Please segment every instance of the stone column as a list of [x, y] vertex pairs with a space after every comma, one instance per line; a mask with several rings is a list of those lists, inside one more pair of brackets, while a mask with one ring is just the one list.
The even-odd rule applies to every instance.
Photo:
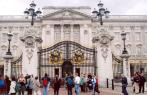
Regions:
[[5, 62], [4, 65], [4, 76], [7, 75], [9, 77], [11, 77], [11, 62], [13, 58], [13, 56], [11, 55], [7, 55], [7, 53], [4, 57]]
[[63, 27], [64, 29], [64, 24], [61, 24], [61, 41], [64, 41], [64, 30]]
[[5, 63], [4, 64], [4, 76], [7, 75], [10, 79], [11, 75], [11, 59], [6, 59]]
[[97, 52], [97, 71], [99, 80], [100, 86], [105, 87], [106, 87], [106, 83], [107, 77], [111, 83], [112, 78], [113, 80], [113, 76], [112, 61], [112, 57], [111, 46], [111, 42], [113, 39], [113, 38], [105, 29], [101, 29], [99, 33], [100, 34], [95, 35], [94, 39], [93, 37], [93, 43], [94, 41]]
[[23, 41], [23, 46], [22, 50], [23, 54], [22, 65], [22, 72], [25, 76], [27, 74], [31, 75], [33, 74], [34, 76], [38, 75], [38, 70], [37, 72], [38, 68], [38, 55], [37, 57], [38, 46], [37, 48], [38, 44], [42, 42], [41, 37], [38, 36], [36, 32], [38, 31], [36, 30], [32, 27], [33, 28], [28, 29], [25, 33], [21, 38], [22, 43]]
[[130, 64], [128, 62], [129, 55], [127, 54], [122, 54], [121, 57], [123, 60], [123, 75], [127, 77], [128, 81], [128, 83], [131, 83], [130, 68]]
[[73, 38], [73, 26], [75, 25], [71, 24], [70, 23], [71, 27], [71, 31], [70, 36], [71, 37], [70, 41], [74, 41]]

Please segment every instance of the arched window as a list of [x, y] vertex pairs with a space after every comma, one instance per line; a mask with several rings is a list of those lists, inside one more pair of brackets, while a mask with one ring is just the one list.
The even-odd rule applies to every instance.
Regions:
[[142, 55], [142, 44], [141, 46], [140, 44], [136, 46], [136, 55]]
[[131, 54], [132, 56], [132, 49], [131, 44], [128, 44], [127, 46], [127, 50], [130, 56]]
[[115, 44], [116, 52], [117, 55], [121, 55], [122, 52], [121, 45], [117, 44], [116, 46]]

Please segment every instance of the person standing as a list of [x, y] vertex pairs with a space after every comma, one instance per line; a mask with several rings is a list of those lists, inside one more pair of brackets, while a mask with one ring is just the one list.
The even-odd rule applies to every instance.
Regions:
[[10, 89], [9, 94], [12, 95], [16, 95], [16, 89], [15, 91], [16, 85], [16, 81], [15, 76], [12, 76], [11, 79]]
[[99, 81], [97, 77], [96, 80], [96, 85], [95, 90], [98, 94], [99, 95], [100, 91], [99, 90]]
[[140, 79], [139, 74], [140, 73], [136, 72], [133, 80], [134, 81], [135, 93], [138, 94], [139, 92], [139, 85]]
[[80, 82], [81, 92], [84, 92], [84, 75], [82, 73], [81, 75], [80, 79], [81, 77]]
[[70, 72], [66, 78], [66, 83], [67, 87], [68, 95], [72, 95], [72, 89], [74, 86], [74, 81], [73, 80], [74, 78]]
[[76, 95], [80, 95], [80, 78], [77, 72], [75, 75], [75, 81], [74, 79], [75, 87], [75, 91]]
[[0, 95], [5, 95], [6, 89], [5, 82], [2, 75], [0, 75]]
[[37, 76], [36, 75], [34, 82], [34, 94], [32, 95], [41, 95], [40, 88], [41, 86]]
[[19, 95], [24, 95], [25, 87], [25, 85], [26, 81], [24, 76], [22, 75], [24, 74], [21, 74], [18, 79], [18, 83], [20, 86], [20, 90], [18, 91]]
[[128, 83], [127, 79], [123, 74], [122, 77], [122, 82], [121, 80], [122, 84], [122, 92], [124, 95], [128, 95], [127, 88]]
[[96, 83], [96, 79], [95, 75], [93, 75], [92, 82], [93, 94], [94, 95], [95, 95], [95, 91]]
[[26, 84], [28, 95], [32, 95], [33, 89], [33, 77], [29, 75], [27, 80], [27, 84]]
[[61, 78], [60, 80], [57, 74], [54, 81], [54, 85], [53, 83], [54, 87], [53, 85], [54, 93], [54, 95], [59, 95], [59, 91], [61, 83]]
[[142, 93], [140, 92], [144, 93], [144, 88], [146, 80], [144, 76], [143, 77], [143, 73], [141, 73], [140, 76], [139, 89], [139, 93]]
[[87, 78], [85, 74], [83, 76], [84, 80], [83, 87], [84, 92], [87, 92]]
[[48, 76], [46, 72], [43, 78], [42, 77], [43, 89], [43, 95], [49, 95], [48, 92], [48, 86], [50, 82], [50, 78]]
[[6, 93], [4, 94], [8, 95], [8, 94], [10, 90], [10, 86], [11, 82], [8, 76], [6, 74], [5, 78], [6, 88]]

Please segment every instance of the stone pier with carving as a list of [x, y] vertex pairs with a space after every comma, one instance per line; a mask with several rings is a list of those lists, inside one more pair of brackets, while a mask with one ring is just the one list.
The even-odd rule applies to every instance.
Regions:
[[25, 76], [27, 74], [36, 76], [37, 74], [38, 76], [38, 61], [37, 57], [38, 59], [37, 53], [39, 46], [38, 48], [39, 43], [40, 45], [42, 41], [41, 37], [38, 36], [36, 32], [38, 31], [34, 29], [36, 28], [30, 27], [32, 28], [30, 28], [27, 30], [26, 31], [22, 37], [20, 38], [23, 43], [23, 47], [22, 50], [23, 54], [22, 65], [22, 72]]
[[113, 36], [110, 35], [107, 30], [103, 29], [100, 29], [100, 31], [93, 39], [94, 44], [95, 42], [95, 47], [97, 50], [97, 69], [98, 75], [97, 75], [98, 77], [100, 86], [101, 86], [105, 87], [106, 85], [106, 81], [108, 78], [110, 82], [113, 78], [113, 74], [112, 63], [112, 59], [111, 44], [112, 39], [113, 41]]

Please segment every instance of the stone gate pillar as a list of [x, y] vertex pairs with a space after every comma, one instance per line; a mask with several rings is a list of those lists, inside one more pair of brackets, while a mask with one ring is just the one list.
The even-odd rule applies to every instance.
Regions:
[[34, 76], [38, 75], [38, 58], [37, 53], [39, 46], [38, 48], [38, 44], [41, 44], [42, 41], [41, 36], [40, 38], [37, 34], [37, 29], [36, 31], [33, 27], [29, 29], [28, 29], [21, 38], [20, 38], [23, 43], [22, 46], [23, 44], [22, 53], [23, 51], [22, 66], [22, 72], [25, 76], [27, 74], [31, 75], [33, 74]]
[[108, 78], [110, 82], [113, 78], [113, 74], [112, 63], [112, 57], [111, 46], [111, 42], [113, 39], [113, 38], [105, 29], [101, 29], [99, 33], [93, 38], [93, 41], [95, 45], [95, 47], [97, 51], [97, 74], [99, 75], [97, 75], [99, 79], [99, 82], [100, 86], [106, 87], [106, 82], [107, 78]]

